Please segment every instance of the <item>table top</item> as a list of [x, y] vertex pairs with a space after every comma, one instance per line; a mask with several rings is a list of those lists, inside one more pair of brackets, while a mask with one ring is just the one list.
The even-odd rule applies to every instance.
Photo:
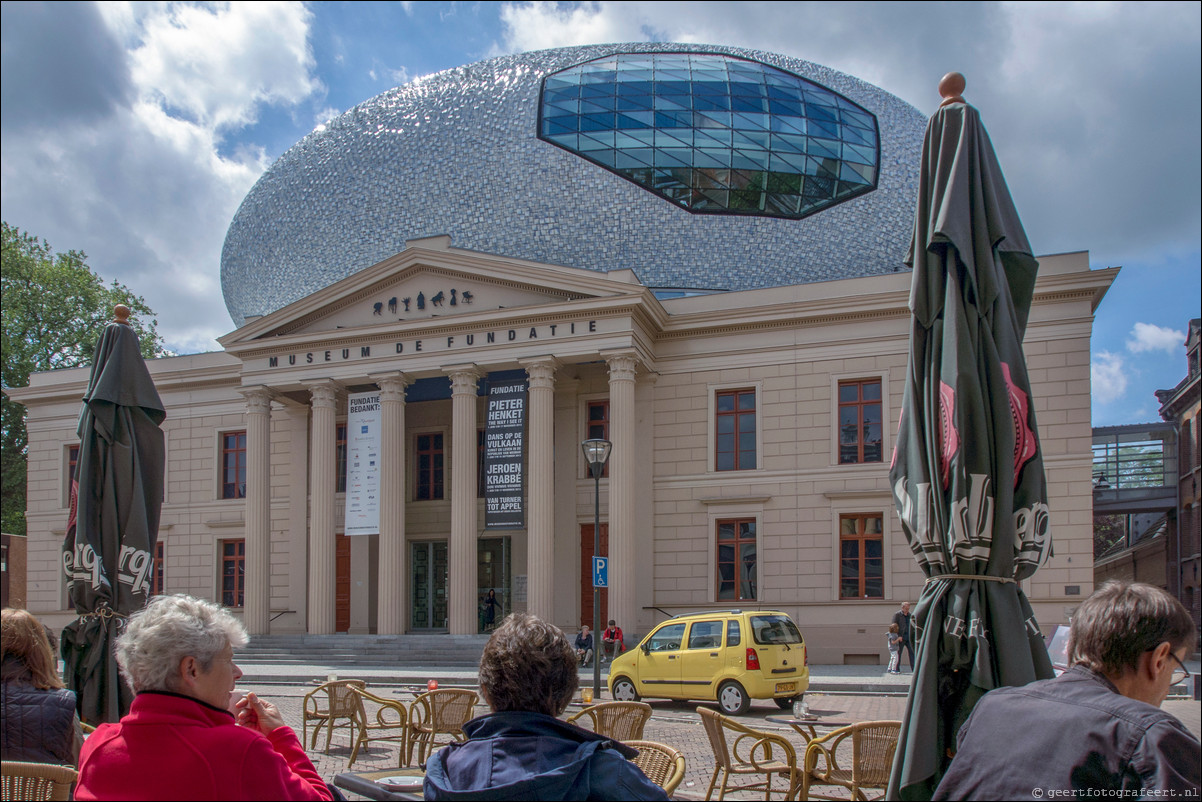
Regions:
[[424, 778], [424, 771], [419, 768], [396, 768], [363, 772], [348, 772], [335, 775], [334, 785], [373, 800], [421, 800], [423, 797], [420, 789], [412, 792], [393, 791], [378, 782], [386, 778], [403, 776], [419, 778]]
[[790, 716], [766, 716], [764, 720], [774, 723], [792, 726], [831, 727], [837, 727], [850, 726], [856, 722], [849, 720], [839, 720], [831, 718], [825, 718], [819, 715], [815, 715], [807, 718], [797, 718]]

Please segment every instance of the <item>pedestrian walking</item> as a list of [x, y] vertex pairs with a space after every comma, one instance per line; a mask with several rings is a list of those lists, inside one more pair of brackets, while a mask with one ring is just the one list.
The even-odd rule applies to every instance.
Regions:
[[[892, 619], [892, 623], [897, 625], [899, 634], [901, 638], [900, 648], [905, 650], [911, 672], [914, 667], [914, 661], [911, 637], [911, 625], [910, 602], [903, 602], [899, 611], [895, 613]], [[898, 667], [900, 672], [900, 649], [899, 651]]]
[[890, 655], [888, 673], [893, 674], [900, 674], [900, 652], [902, 639], [899, 630], [899, 625], [896, 623], [891, 623], [887, 635], [887, 642]]

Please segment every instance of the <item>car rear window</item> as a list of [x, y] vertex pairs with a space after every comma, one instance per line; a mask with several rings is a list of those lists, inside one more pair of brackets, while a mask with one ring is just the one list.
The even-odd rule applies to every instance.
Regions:
[[688, 649], [712, 649], [719, 648], [722, 644], [722, 621], [701, 621], [692, 624], [689, 634]]
[[797, 644], [802, 643], [802, 637], [796, 626], [788, 616], [780, 615], [753, 615], [750, 619], [754, 639], [757, 644], [765, 645], [776, 644]]

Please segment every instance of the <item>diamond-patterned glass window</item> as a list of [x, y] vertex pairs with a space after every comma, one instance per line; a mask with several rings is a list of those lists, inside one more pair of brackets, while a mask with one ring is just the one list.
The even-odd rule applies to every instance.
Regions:
[[595, 163], [692, 212], [801, 218], [876, 188], [879, 162], [878, 126], [875, 115], [825, 87], [774, 67], [726, 55], [687, 53], [630, 53], [592, 60], [545, 77], [540, 100], [539, 137]]

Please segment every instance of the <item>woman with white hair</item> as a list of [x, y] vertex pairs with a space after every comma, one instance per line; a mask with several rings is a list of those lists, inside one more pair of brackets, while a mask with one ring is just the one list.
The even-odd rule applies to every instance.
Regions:
[[121, 672], [136, 694], [130, 711], [118, 724], [101, 724], [83, 745], [75, 794], [77, 800], [133, 799], [158, 800], [331, 800], [333, 796], [275, 706], [249, 693], [236, 702], [237, 720], [229, 705], [235, 683], [242, 673], [233, 660], [233, 649], [244, 646], [249, 639], [241, 623], [220, 605], [185, 595], [154, 597], [146, 608], [132, 616], [125, 632], [116, 642], [116, 656]]

